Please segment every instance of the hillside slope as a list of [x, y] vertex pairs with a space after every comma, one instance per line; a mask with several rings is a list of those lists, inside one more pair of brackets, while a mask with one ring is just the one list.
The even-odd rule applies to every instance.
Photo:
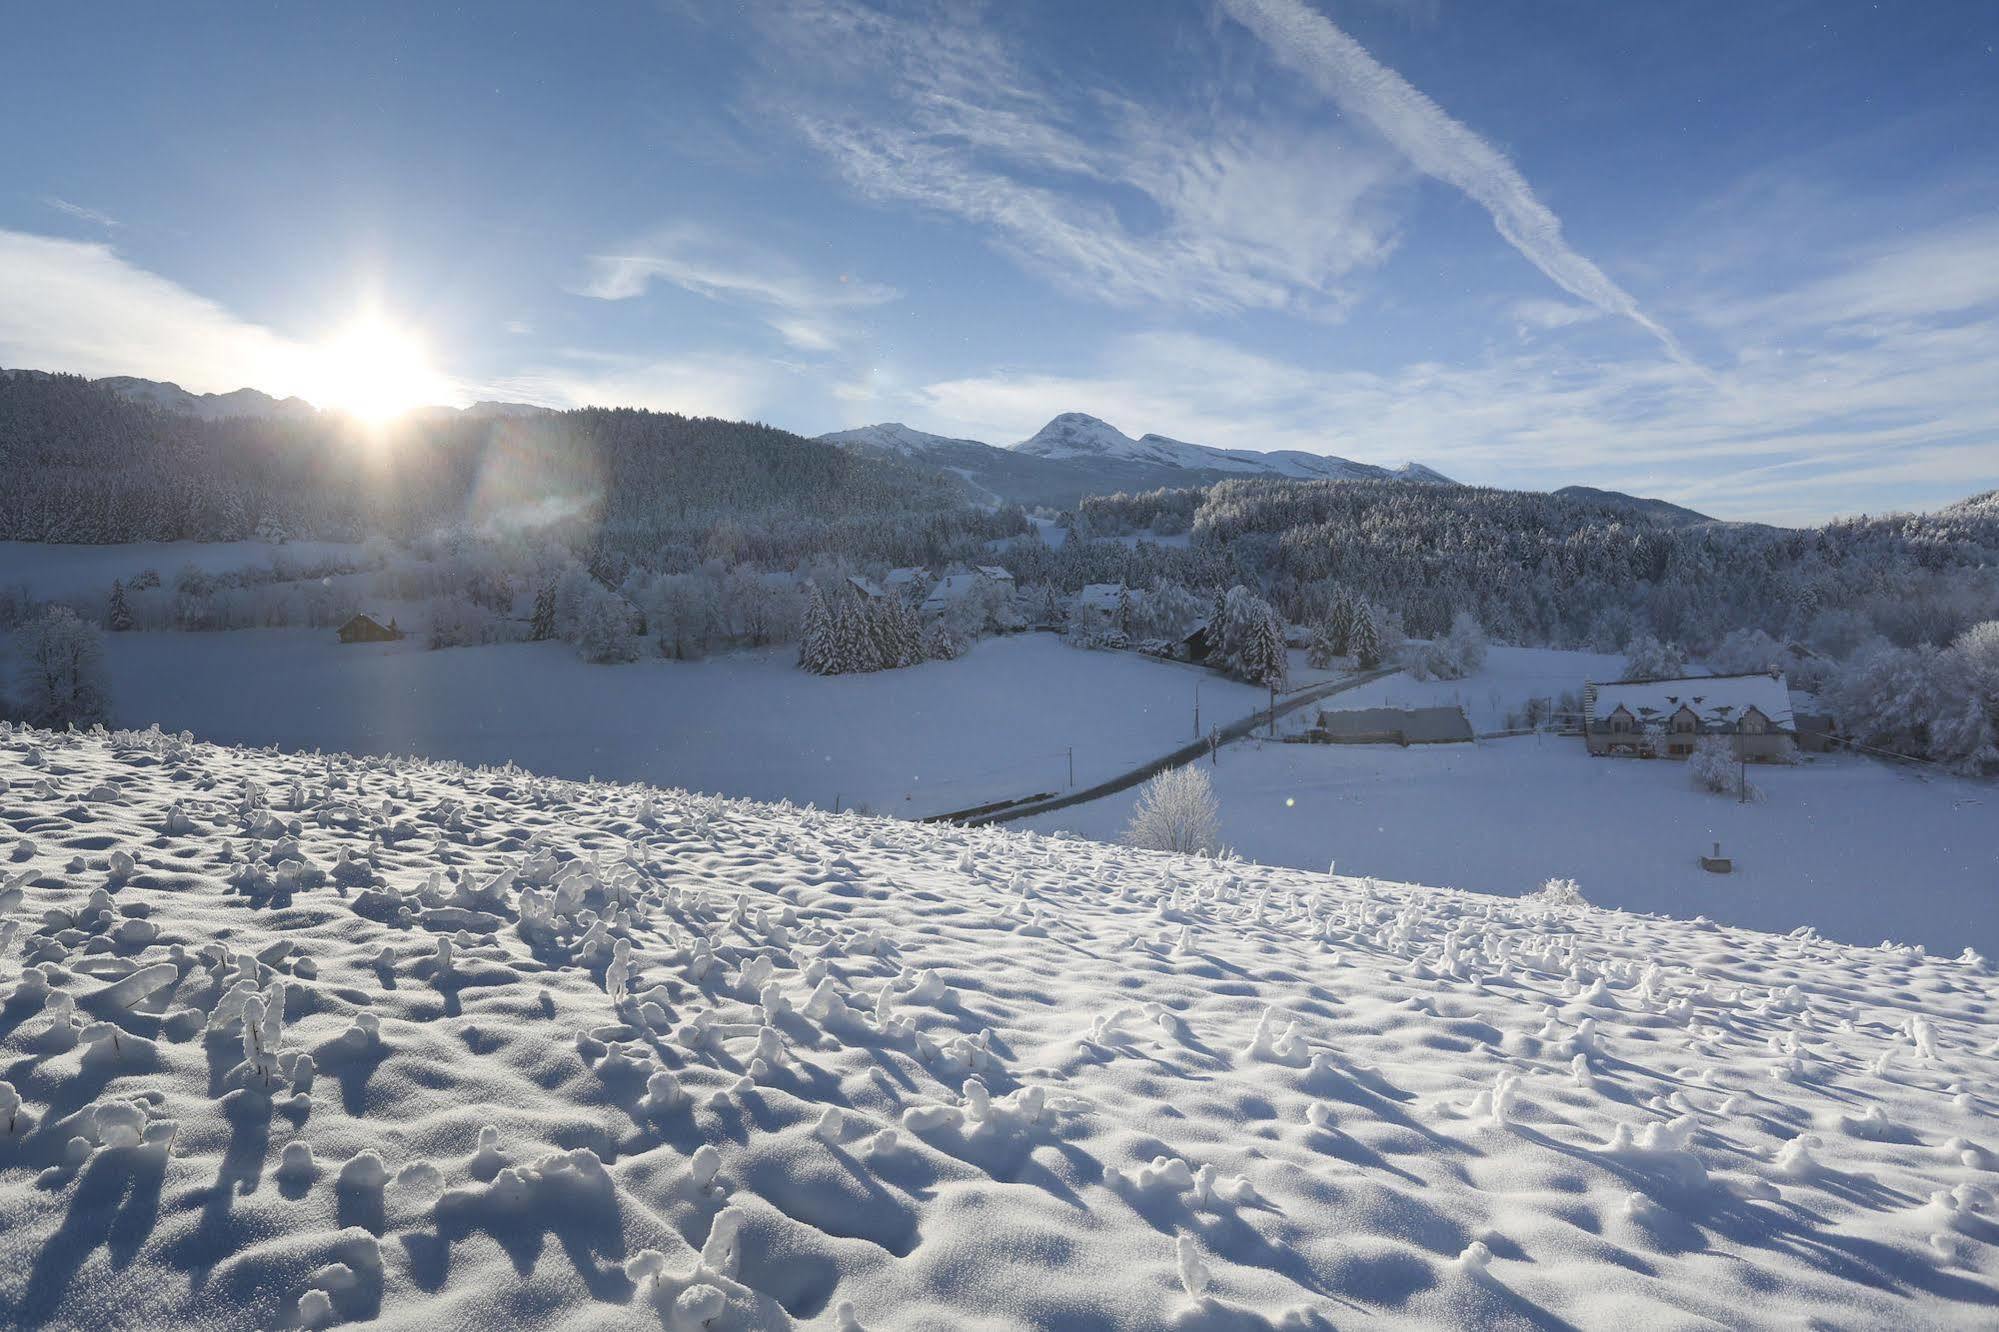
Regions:
[[1128, 852], [1082, 842], [931, 827], [442, 765], [230, 750], [149, 734], [65, 736], [0, 729], [1, 924], [0, 1318], [13, 1325], [244, 1327], [373, 1320], [384, 1326], [950, 1327], [1330, 1327], [1378, 1316], [1397, 1326], [1969, 1325], [1995, 1304], [1993, 979], [1984, 964], [1595, 911]]

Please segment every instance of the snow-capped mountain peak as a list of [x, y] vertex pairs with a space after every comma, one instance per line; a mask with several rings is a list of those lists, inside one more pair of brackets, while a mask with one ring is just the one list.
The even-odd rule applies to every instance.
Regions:
[[1079, 412], [1068, 412], [1054, 417], [1032, 437], [1013, 446], [1019, 452], [1050, 458], [1102, 457], [1133, 458], [1145, 461], [1155, 461], [1141, 455], [1142, 442], [1133, 439], [1101, 419]]
[[941, 448], [956, 446], [992, 447], [976, 441], [943, 436], [920, 431], [899, 422], [886, 422], [819, 435], [818, 440], [846, 447], [861, 447], [903, 456], [916, 456], [935, 452]]
[[1397, 479], [1436, 484], [1455, 484], [1434, 470], [1412, 463], [1395, 470], [1338, 457], [1293, 450], [1265, 452], [1251, 449], [1226, 449], [1191, 443], [1151, 432], [1134, 440], [1102, 419], [1072, 411], [1057, 416], [1032, 437], [1014, 446], [1014, 451], [1052, 459], [1111, 459], [1196, 471], [1318, 479]]

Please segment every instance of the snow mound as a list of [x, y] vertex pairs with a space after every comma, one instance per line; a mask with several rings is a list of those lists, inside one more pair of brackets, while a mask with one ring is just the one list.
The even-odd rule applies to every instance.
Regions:
[[1995, 979], [1978, 961], [1878, 949], [1210, 860], [437, 763], [222, 748], [156, 732], [58, 735], [0, 727], [0, 1305], [10, 1325], [817, 1328], [1487, 1325], [1965, 1326], [1987, 1322], [1999, 1298]]

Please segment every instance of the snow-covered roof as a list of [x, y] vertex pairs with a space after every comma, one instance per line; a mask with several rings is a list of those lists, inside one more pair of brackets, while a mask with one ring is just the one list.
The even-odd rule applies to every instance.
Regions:
[[1622, 706], [1642, 725], [1662, 725], [1684, 706], [1692, 710], [1705, 728], [1729, 728], [1753, 706], [1778, 730], [1794, 730], [1794, 716], [1790, 693], [1782, 673], [1758, 672], [1733, 675], [1653, 679], [1588, 684], [1585, 694], [1585, 715], [1591, 721], [1608, 718]]
[[980, 575], [967, 572], [948, 574], [939, 579], [923, 602], [926, 607], [942, 606], [960, 601], [972, 591], [981, 581]]
[[976, 567], [976, 572], [992, 581], [1009, 584], [1014, 583], [1013, 574], [1000, 566], [982, 565]]
[[1077, 607], [1107, 612], [1116, 612], [1121, 596], [1126, 593], [1123, 583], [1094, 583], [1086, 585], [1076, 596]]
[[884, 582], [888, 587], [903, 587], [927, 580], [929, 576], [928, 570], [918, 567], [900, 567], [891, 570], [885, 575]]
[[847, 582], [852, 588], [871, 600], [881, 598], [884, 594], [882, 587], [867, 577], [860, 575], [848, 575]]

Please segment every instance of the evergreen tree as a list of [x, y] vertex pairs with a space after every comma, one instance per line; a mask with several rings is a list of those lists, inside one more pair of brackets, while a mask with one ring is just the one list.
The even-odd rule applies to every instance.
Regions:
[[810, 590], [801, 628], [798, 664], [809, 672], [822, 675], [834, 673], [831, 617], [825, 598], [815, 583]]
[[114, 580], [107, 615], [107, 627], [115, 632], [124, 632], [132, 629], [134, 624], [122, 582]]
[[553, 584], [545, 584], [537, 592], [531, 618], [530, 641], [545, 641], [554, 637], [556, 632], [556, 591]]
[[1315, 670], [1329, 670], [1337, 658], [1343, 655], [1337, 648], [1331, 621], [1329, 616], [1313, 626], [1308, 651], [1308, 664]]
[[1349, 646], [1358, 666], [1364, 670], [1374, 670], [1382, 664], [1382, 644], [1371, 603], [1361, 600], [1355, 605]]

